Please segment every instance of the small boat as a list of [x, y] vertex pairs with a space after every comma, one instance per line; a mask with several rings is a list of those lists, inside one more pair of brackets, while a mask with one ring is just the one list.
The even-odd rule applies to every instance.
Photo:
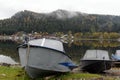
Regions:
[[116, 50], [115, 54], [112, 54], [112, 59], [115, 61], [120, 61], [120, 50]]
[[64, 73], [69, 72], [73, 69], [77, 67], [73, 62], [70, 57], [66, 54], [65, 53], [62, 42], [58, 40], [48, 39], [42, 38], [44, 39], [37, 39], [28, 41], [28, 43], [24, 44], [19, 46], [18, 50], [20, 59], [21, 66], [25, 68], [25, 70], [30, 77], [33, 78], [37, 78], [37, 77], [49, 75], [59, 73]]
[[120, 50], [116, 50], [115, 54], [112, 54], [111, 57], [113, 61], [113, 66], [118, 67], [120, 67]]
[[111, 68], [111, 64], [112, 62], [109, 57], [108, 52], [104, 50], [87, 50], [84, 56], [80, 61], [80, 66], [81, 70], [86, 71], [92, 73], [100, 73], [106, 70], [109, 70]]

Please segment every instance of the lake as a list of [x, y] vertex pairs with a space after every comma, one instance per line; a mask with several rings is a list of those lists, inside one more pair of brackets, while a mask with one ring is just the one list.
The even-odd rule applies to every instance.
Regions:
[[[108, 50], [110, 57], [113, 52], [114, 54], [116, 50], [120, 49], [120, 42], [116, 41], [108, 40], [99, 41], [101, 40], [80, 40], [76, 41], [72, 41], [65, 43], [64, 44], [64, 48], [66, 52], [72, 59], [73, 60], [78, 63], [79, 63], [79, 62], [81, 58], [84, 54], [86, 51], [86, 50], [91, 49], [100, 49], [107, 50], [107, 52]], [[17, 50], [17, 47], [22, 43], [15, 42], [17, 41], [7, 40], [1, 40], [0, 43], [0, 58], [3, 60], [0, 60], [0, 62], [11, 61], [7, 59], [9, 58], [8, 57], [12, 59], [13, 61], [11, 62], [19, 63], [19, 58]], [[4, 58], [1, 58], [2, 57]]]

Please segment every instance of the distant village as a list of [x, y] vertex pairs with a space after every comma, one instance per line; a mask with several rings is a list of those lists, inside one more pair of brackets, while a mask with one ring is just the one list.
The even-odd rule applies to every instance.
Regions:
[[55, 32], [51, 34], [46, 32], [34, 32], [28, 33], [22, 32], [18, 32], [12, 35], [8, 35], [4, 34], [0, 35], [0, 40], [5, 40], [20, 41], [29, 40], [33, 39], [44, 38], [59, 39], [64, 41], [65, 43], [65, 41], [70, 42], [74, 40], [76, 41], [77, 39], [77, 41], [80, 40], [112, 40], [117, 41], [115, 40], [120, 41], [120, 33], [112, 32], [111, 33], [105, 32], [101, 33], [103, 32], [88, 33], [90, 32], [86, 33], [80, 33], [82, 32], [72, 33], [72, 31], [68, 31], [67, 33], [59, 32]]
[[7, 35], [3, 34], [5, 35], [0, 35], [0, 40], [10, 40], [17, 41], [21, 40], [21, 41], [27, 38], [30, 39], [34, 39], [41, 38], [45, 37], [43, 38], [57, 38], [55, 34], [48, 34], [47, 32], [41, 33], [33, 32], [35, 33], [29, 33], [27, 34], [22, 32], [18, 32], [18, 33], [11, 35]]

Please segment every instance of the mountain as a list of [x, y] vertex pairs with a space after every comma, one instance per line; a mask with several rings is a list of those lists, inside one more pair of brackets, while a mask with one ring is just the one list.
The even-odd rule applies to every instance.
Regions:
[[27, 32], [28, 33], [34, 31], [41, 32], [39, 31], [52, 33], [55, 32], [67, 32], [71, 30], [73, 32], [120, 32], [120, 16], [106, 15], [89, 14], [85, 13], [69, 11], [59, 9], [59, 10], [54, 11], [49, 13], [39, 13], [26, 10], [18, 12], [10, 18], [8, 19], [0, 20], [0, 34], [12, 34], [21, 31]]
[[21, 11], [12, 16], [12, 18], [18, 18], [31, 16], [37, 19], [50, 18], [50, 17], [58, 19], [64, 19], [76, 17], [83, 15], [87, 15], [88, 14], [77, 12], [75, 12], [64, 10], [59, 9], [50, 13], [37, 13], [30, 11], [27, 10]]
[[30, 16], [37, 19], [41, 19], [42, 17], [47, 16], [45, 14], [41, 13], [36, 13], [31, 11], [25, 10], [23, 11], [17, 12], [16, 14], [11, 17], [11, 18], [15, 19], [13, 18], [17, 19], [25, 17], [29, 17]]

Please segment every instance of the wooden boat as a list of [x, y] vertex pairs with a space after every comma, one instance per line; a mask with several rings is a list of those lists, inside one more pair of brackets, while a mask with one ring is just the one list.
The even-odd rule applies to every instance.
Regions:
[[56, 73], [61, 73], [70, 72], [73, 68], [77, 67], [72, 61], [69, 56], [65, 54], [62, 42], [61, 42], [57, 40], [48, 39], [42, 38], [44, 39], [39, 39], [31, 40], [26, 44], [21, 45], [18, 49], [19, 53], [20, 60], [22, 68], [23, 67], [24, 67], [28, 75], [32, 78], [36, 78], [41, 76], [48, 75]]
[[104, 50], [87, 50], [84, 56], [80, 61], [80, 66], [81, 70], [86, 71], [92, 73], [98, 73], [102, 72], [106, 70], [109, 70], [111, 68], [111, 64], [112, 62], [109, 57], [108, 52]]

